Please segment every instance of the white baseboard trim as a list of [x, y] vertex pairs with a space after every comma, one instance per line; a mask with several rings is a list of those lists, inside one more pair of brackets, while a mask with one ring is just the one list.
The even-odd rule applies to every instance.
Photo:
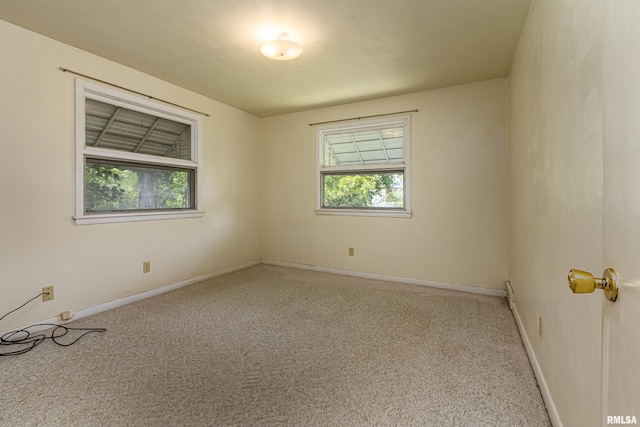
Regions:
[[379, 280], [411, 284], [465, 292], [486, 295], [502, 297], [506, 297], [506, 291], [502, 290], [477, 287], [468, 285], [455, 284], [396, 276], [393, 276], [338, 269], [286, 262], [262, 259], [263, 264], [302, 269], [350, 276]]
[[197, 277], [172, 284], [159, 288], [129, 296], [95, 306], [79, 310], [71, 313], [71, 319], [67, 321], [62, 321], [59, 316], [44, 320], [35, 324], [21, 328], [17, 328], [11, 331], [4, 332], [0, 332], [0, 335], [10, 332], [23, 329], [28, 328], [30, 332], [39, 332], [53, 327], [51, 324], [60, 325], [122, 306], [129, 304], [171, 291], [213, 278], [251, 267], [260, 264], [261, 260], [257, 260], [202, 276]]
[[220, 276], [251, 267], [261, 263], [257, 260], [216, 272], [186, 280], [159, 288], [126, 297], [86, 309], [80, 310], [73, 315], [72, 320], [76, 320], [80, 318], [90, 316], [105, 311], [135, 302], [168, 292], [216, 277]]
[[544, 402], [551, 422], [554, 427], [564, 427], [561, 421], [549, 389], [541, 369], [534, 352], [532, 346], [518, 312], [515, 302], [512, 307], [512, 312], [516, 322], [524, 345], [540, 390]]
[[510, 282], [511, 281], [506, 281], [505, 285], [506, 291], [506, 296], [507, 300], [510, 310], [514, 311], [515, 305], [515, 298], [513, 288]]
[[364, 278], [410, 284], [439, 288], [492, 296], [505, 297], [507, 291], [477, 287], [468, 285], [455, 284], [402, 277], [330, 268], [263, 259], [250, 262], [223, 270], [172, 284], [159, 288], [144, 292], [76, 311], [71, 313], [71, 319], [63, 322], [58, 316], [27, 326], [0, 333], [3, 334], [17, 330], [29, 328], [30, 332], [37, 332], [51, 328], [51, 324], [60, 325], [145, 299], [168, 292], [206, 280], [248, 268], [262, 263], [271, 265], [330, 273]]

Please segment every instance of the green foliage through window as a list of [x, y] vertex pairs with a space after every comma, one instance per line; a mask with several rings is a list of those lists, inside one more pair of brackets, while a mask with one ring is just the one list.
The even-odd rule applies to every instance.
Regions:
[[324, 186], [323, 190], [324, 197], [323, 206], [330, 208], [361, 208], [365, 207], [378, 208], [404, 208], [403, 174], [399, 171], [389, 173], [366, 173], [349, 175], [345, 174], [323, 174]]
[[194, 199], [192, 194], [194, 175], [193, 171], [170, 168], [121, 164], [113, 162], [93, 161], [86, 161], [85, 174], [85, 200], [86, 212], [106, 212], [123, 211], [192, 209]]

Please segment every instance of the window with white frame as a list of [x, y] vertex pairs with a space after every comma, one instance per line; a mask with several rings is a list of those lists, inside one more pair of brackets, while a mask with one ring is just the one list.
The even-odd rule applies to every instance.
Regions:
[[410, 181], [409, 172], [410, 138], [410, 115], [404, 115], [385, 119], [363, 120], [356, 123], [319, 126], [316, 131], [317, 143], [317, 184], [316, 213], [323, 214], [361, 215], [410, 217], [411, 213], [410, 208]]
[[201, 145], [202, 121], [201, 117], [170, 106], [81, 80], [76, 81], [76, 224], [84, 224], [182, 218], [202, 216], [201, 163]]

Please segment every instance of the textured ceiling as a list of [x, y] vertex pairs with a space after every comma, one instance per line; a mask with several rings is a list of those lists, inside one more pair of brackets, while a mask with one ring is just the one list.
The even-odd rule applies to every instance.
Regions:
[[[189, 0], [0, 0], [0, 18], [49, 37], [133, 68], [261, 117], [507, 76], [531, 0]], [[261, 43], [284, 31], [305, 47], [302, 56], [290, 62], [269, 60], [259, 53]]]

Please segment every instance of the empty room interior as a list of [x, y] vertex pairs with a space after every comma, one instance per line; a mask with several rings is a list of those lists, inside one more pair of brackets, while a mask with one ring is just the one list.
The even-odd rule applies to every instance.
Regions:
[[[567, 0], [325, 0], [224, 0], [148, 1], [0, 0], [0, 81], [1, 165], [0, 351], [14, 354], [0, 359], [4, 380], [0, 425], [516, 425], [593, 426], [636, 423], [640, 413], [640, 346], [640, 269], [633, 260], [640, 256], [640, 184], [637, 118], [640, 114], [639, 6], [635, 1]], [[39, 342], [39, 333], [59, 336]]]

